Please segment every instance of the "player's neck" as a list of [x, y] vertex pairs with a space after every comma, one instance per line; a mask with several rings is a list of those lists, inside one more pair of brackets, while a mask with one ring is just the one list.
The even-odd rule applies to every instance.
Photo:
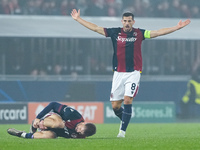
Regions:
[[134, 29], [130, 28], [129, 30], [127, 30], [123, 28], [124, 33], [128, 33], [132, 31]]

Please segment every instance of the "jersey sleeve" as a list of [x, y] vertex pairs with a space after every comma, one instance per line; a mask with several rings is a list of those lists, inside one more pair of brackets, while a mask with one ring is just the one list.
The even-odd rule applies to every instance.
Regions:
[[105, 36], [108, 37], [112, 37], [112, 35], [118, 32], [120, 32], [121, 29], [119, 28], [104, 28]]
[[45, 115], [51, 111], [55, 112], [59, 114], [60, 114], [60, 111], [63, 105], [59, 103], [55, 102], [50, 102], [52, 103], [48, 103], [50, 104], [44, 108], [37, 116], [36, 118], [40, 119], [45, 116]]
[[143, 29], [138, 29], [142, 32], [143, 36], [143, 40], [147, 38], [150, 38], [150, 33], [151, 31]]

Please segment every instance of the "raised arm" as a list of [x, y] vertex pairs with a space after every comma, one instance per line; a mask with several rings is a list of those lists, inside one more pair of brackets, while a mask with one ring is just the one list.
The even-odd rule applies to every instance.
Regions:
[[79, 8], [78, 13], [76, 9], [73, 9], [71, 13], [72, 18], [78, 22], [82, 25], [91, 30], [100, 34], [101, 34], [105, 36], [104, 28], [102, 27], [97, 26], [97, 25], [92, 23], [85, 20], [80, 17], [80, 10]]
[[150, 33], [150, 38], [156, 38], [154, 37], [165, 35], [171, 33], [184, 27], [188, 25], [191, 21], [188, 19], [185, 21], [183, 23], [181, 19], [178, 24], [176, 26], [167, 28], [163, 28], [158, 30], [152, 30]]

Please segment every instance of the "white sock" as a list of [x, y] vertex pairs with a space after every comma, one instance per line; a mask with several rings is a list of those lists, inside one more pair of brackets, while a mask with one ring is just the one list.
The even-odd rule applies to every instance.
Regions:
[[21, 135], [21, 137], [25, 138], [26, 134], [24, 131]]

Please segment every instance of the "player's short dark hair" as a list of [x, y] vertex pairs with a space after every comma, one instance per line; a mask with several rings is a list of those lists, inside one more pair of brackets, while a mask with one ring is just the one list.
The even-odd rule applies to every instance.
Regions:
[[90, 136], [94, 135], [96, 132], [96, 126], [92, 123], [86, 123], [85, 126], [86, 128], [84, 133], [86, 137], [87, 135], [87, 137]]
[[134, 19], [134, 14], [131, 12], [124, 12], [122, 16], [123, 17], [121, 18], [126, 17], [132, 16], [133, 21]]

